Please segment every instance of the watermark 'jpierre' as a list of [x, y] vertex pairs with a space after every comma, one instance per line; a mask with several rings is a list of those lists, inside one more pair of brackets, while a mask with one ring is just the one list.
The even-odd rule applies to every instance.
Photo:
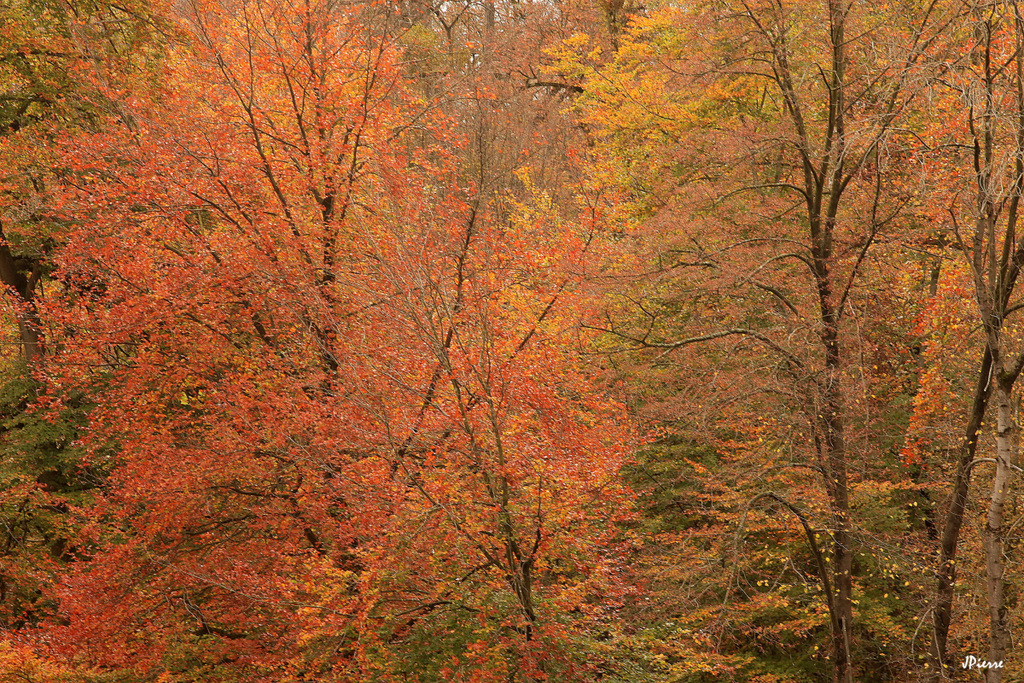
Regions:
[[988, 661], [979, 659], [972, 655], [968, 655], [964, 660], [962, 664], [962, 669], [1002, 669], [1004, 664], [1003, 660], [995, 661]]

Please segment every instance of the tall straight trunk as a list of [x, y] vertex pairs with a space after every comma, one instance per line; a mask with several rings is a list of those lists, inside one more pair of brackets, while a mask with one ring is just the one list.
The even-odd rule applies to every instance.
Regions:
[[[1016, 450], [1011, 400], [1014, 379], [1009, 375], [1000, 371], [995, 377], [997, 412], [997, 443], [996, 464], [985, 532], [987, 592], [990, 632], [988, 662], [1002, 662], [1005, 658], [1010, 639], [1005, 600], [1004, 564], [1003, 559], [1004, 542], [1003, 538], [1004, 510], [1011, 477], [1011, 466]], [[985, 671], [986, 683], [1001, 683], [1003, 668], [990, 668]]]
[[832, 55], [829, 82], [829, 116], [822, 163], [819, 169], [821, 181], [813, 184], [815, 191], [811, 209], [810, 232], [822, 332], [820, 337], [824, 353], [825, 371], [822, 395], [824, 412], [826, 490], [829, 495], [834, 527], [833, 561], [836, 619], [832, 635], [833, 683], [853, 683], [853, 664], [851, 660], [850, 645], [853, 622], [852, 574], [853, 558], [847, 473], [847, 455], [844, 432], [845, 414], [841, 383], [842, 365], [839, 326], [844, 300], [836, 301], [832, 265], [834, 236], [840, 204], [843, 194], [847, 148], [845, 75], [847, 58], [846, 51], [845, 22], [850, 6], [847, 0], [828, 0]]
[[834, 541], [834, 555], [833, 566], [836, 598], [835, 602], [836, 614], [836, 623], [832, 635], [833, 641], [832, 645], [834, 664], [834, 683], [853, 683], [853, 664], [850, 652], [850, 643], [853, 620], [852, 579], [852, 565], [853, 557], [849, 527], [849, 518], [848, 509], [843, 509], [836, 505], [833, 514], [835, 529], [833, 533]]
[[846, 448], [844, 432], [844, 408], [841, 389], [840, 348], [835, 310], [831, 306], [827, 267], [819, 271], [827, 276], [819, 282], [819, 291], [822, 295], [821, 310], [824, 324], [821, 343], [825, 346], [826, 369], [823, 393], [824, 469], [832, 516], [833, 534], [833, 563], [835, 612], [832, 633], [833, 683], [853, 683], [853, 667], [850, 652], [851, 631], [853, 623], [853, 586], [852, 582], [853, 546], [850, 531], [850, 516]]
[[825, 370], [821, 396], [822, 406], [821, 422], [824, 452], [821, 458], [832, 518], [833, 534], [833, 549], [834, 599], [835, 611], [832, 632], [833, 683], [853, 683], [853, 664], [850, 651], [851, 636], [853, 624], [853, 587], [852, 578], [853, 558], [848, 481], [848, 456], [845, 439], [845, 409], [841, 383], [842, 357], [838, 326], [839, 313], [832, 303], [831, 273], [828, 266], [829, 246], [833, 221], [828, 219], [824, 233], [828, 239], [822, 240], [816, 260], [820, 311], [822, 327], [821, 340], [825, 355]]

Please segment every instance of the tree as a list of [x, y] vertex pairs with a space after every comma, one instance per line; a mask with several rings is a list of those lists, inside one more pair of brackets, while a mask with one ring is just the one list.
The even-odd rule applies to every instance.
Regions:
[[117, 111], [119, 91], [144, 76], [162, 36], [158, 9], [145, 3], [18, 2], [6, 3], [0, 11], [6, 48], [0, 55], [0, 151], [7, 171], [3, 179], [0, 219], [0, 275], [17, 318], [23, 360], [30, 361], [42, 353], [35, 299], [42, 279], [49, 271], [48, 255], [60, 229], [48, 222], [50, 188], [61, 165], [52, 144], [59, 135], [91, 127], [106, 112]]
[[[991, 356], [975, 331], [972, 335], [974, 313], [969, 306], [972, 299], [973, 282], [966, 264], [956, 264], [957, 256], [948, 253], [945, 239], [932, 240], [937, 258], [928, 275], [929, 303], [919, 314], [916, 330], [922, 341], [917, 387], [902, 454], [908, 466], [920, 468], [925, 477], [930, 471], [937, 480], [930, 488], [945, 497], [949, 480], [947, 506], [933, 505], [932, 514], [937, 522], [933, 541], [938, 543], [935, 592], [932, 608], [931, 655], [927, 677], [937, 681], [963, 661], [949, 644], [959, 577], [971, 577], [975, 569], [971, 560], [957, 554], [966, 542], [973, 544], [978, 533], [967, 514], [974, 502], [970, 493], [970, 484], [979, 448], [985, 449], [986, 432], [983, 428], [990, 396]], [[954, 415], [966, 415], [966, 425], [953, 420]], [[929, 224], [941, 228], [945, 219], [933, 220]]]
[[[907, 174], [909, 151], [898, 132], [921, 87], [916, 77], [923, 56], [933, 49], [951, 15], [938, 2], [904, 14], [893, 7], [858, 8], [849, 2], [823, 4], [723, 3], [695, 11], [669, 9], [636, 22], [616, 53], [597, 65], [583, 37], [563, 51], [562, 75], [581, 78], [580, 116], [597, 131], [596, 183], [613, 188], [624, 202], [616, 217], [642, 227], [626, 251], [642, 252], [640, 271], [649, 274], [635, 291], [612, 296], [621, 301], [597, 327], [629, 347], [649, 350], [652, 366], [665, 365], [664, 357], [700, 343], [717, 345], [700, 353], [730, 368], [734, 399], [753, 404], [772, 393], [803, 420], [770, 440], [789, 444], [801, 454], [786, 465], [816, 471], [821, 499], [794, 475], [782, 501], [772, 488], [765, 490], [802, 526], [828, 611], [833, 680], [854, 680], [854, 561], [865, 538], [851, 502], [850, 462], [865, 468], [863, 454], [892, 445], [867, 439], [874, 400], [850, 387], [870, 385], [871, 373], [857, 365], [858, 330], [876, 302], [865, 282], [885, 277], [886, 259], [873, 258], [880, 236], [898, 231], [914, 191]], [[828, 567], [814, 537], [828, 530]], [[747, 438], [768, 441], [758, 428], [747, 428]], [[765, 414], [762, 405], [748, 410], [748, 421]], [[810, 514], [820, 502], [828, 509], [823, 519]], [[776, 465], [761, 445], [766, 471]], [[870, 475], [852, 483], [865, 489]]]
[[193, 2], [179, 18], [185, 38], [167, 58], [166, 87], [133, 104], [128, 125], [64, 141], [81, 172], [68, 189], [65, 215], [78, 226], [61, 252], [57, 277], [64, 287], [47, 300], [48, 377], [54, 388], [86, 388], [97, 404], [90, 414], [91, 461], [113, 469], [102, 502], [88, 509], [82, 555], [56, 593], [66, 624], [50, 627], [48, 641], [103, 665], [171, 676], [338, 677], [343, 680], [471, 678], [477, 680], [589, 679], [570, 646], [583, 624], [609, 618], [596, 604], [626, 589], [617, 582], [614, 522], [630, 505], [615, 475], [633, 436], [620, 411], [575, 364], [577, 288], [592, 237], [587, 227], [561, 221], [540, 191], [496, 214], [452, 161], [462, 141], [444, 134], [447, 123], [404, 79], [401, 42], [388, 11], [377, 6], [257, 1], [235, 3]]
[[[964, 256], [969, 267], [977, 309], [976, 322], [984, 332], [985, 349], [958, 477], [964, 480], [979, 463], [992, 462], [995, 466], [984, 534], [989, 632], [988, 661], [1004, 661], [1010, 644], [1010, 630], [1005, 593], [1005, 512], [1017, 451], [1012, 406], [1014, 387], [1024, 365], [1024, 354], [1015, 349], [1016, 328], [1012, 318], [1016, 282], [1024, 256], [1024, 245], [1016, 233], [1024, 163], [1022, 152], [1024, 104], [1021, 51], [1024, 41], [1024, 23], [1016, 2], [968, 6], [958, 30], [969, 38], [958, 58], [941, 63], [937, 82], [946, 120], [963, 123], [963, 138], [951, 127], [933, 137], [932, 154], [945, 173], [935, 180], [939, 211], [933, 220], [950, 234], [949, 242]], [[974, 445], [981, 427], [980, 419], [989, 395], [996, 404], [996, 458], [974, 458]], [[945, 656], [949, 598], [936, 612], [937, 654], [941, 661]], [[986, 681], [1002, 680], [1002, 669], [986, 669]], [[945, 584], [947, 597], [952, 594], [952, 578]], [[953, 560], [943, 546], [943, 559]], [[953, 577], [952, 569], [942, 573]]]
[[0, 545], [4, 565], [0, 575], [0, 625], [14, 631], [51, 615], [52, 603], [42, 598], [42, 588], [53, 581], [61, 564], [71, 559], [73, 524], [68, 510], [88, 499], [103, 471], [81, 467], [74, 444], [89, 400], [81, 395], [69, 396], [63, 408], [50, 409], [45, 390], [34, 373], [42, 365], [46, 342], [41, 333], [38, 300], [54, 269], [53, 254], [62, 242], [66, 225], [55, 217], [60, 179], [74, 176], [77, 171], [66, 164], [58, 142], [61, 137], [96, 131], [104, 117], [124, 113], [118, 106], [125, 90], [146, 81], [165, 37], [158, 7], [149, 3], [65, 2], [23, 2], [16, 0], [0, 6], [0, 162], [4, 170], [0, 177], [0, 281], [3, 285], [2, 306], [9, 334], [0, 358], [0, 514], [4, 531]]

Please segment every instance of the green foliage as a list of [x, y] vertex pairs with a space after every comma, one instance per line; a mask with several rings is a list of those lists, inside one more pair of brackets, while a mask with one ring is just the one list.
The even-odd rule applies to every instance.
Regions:
[[677, 435], [668, 435], [638, 453], [623, 469], [625, 480], [638, 494], [638, 505], [642, 513], [637, 524], [646, 535], [705, 528], [715, 521], [700, 504], [696, 495], [700, 488], [699, 469], [715, 469], [721, 460], [709, 444], [699, 444]]
[[82, 465], [82, 450], [74, 444], [84, 422], [85, 408], [80, 405], [59, 405], [51, 407], [35, 403], [38, 384], [29, 378], [24, 366], [12, 364], [6, 367], [0, 389], [0, 513], [3, 531], [0, 554], [4, 559], [4, 571], [0, 578], [0, 624], [9, 629], [36, 622], [54, 609], [55, 605], [47, 596], [47, 588], [53, 583], [60, 564], [72, 560], [77, 551], [73, 544], [74, 527], [72, 509], [89, 501], [102, 478], [99, 473]]

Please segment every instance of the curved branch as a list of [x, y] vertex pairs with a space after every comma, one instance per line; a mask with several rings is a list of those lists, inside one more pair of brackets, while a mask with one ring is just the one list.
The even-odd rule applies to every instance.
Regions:
[[687, 346], [730, 336], [743, 336], [755, 339], [783, 357], [792, 365], [806, 371], [806, 366], [801, 360], [765, 335], [757, 331], [744, 328], [732, 328], [695, 336], [680, 340], [667, 342], [661, 342], [649, 341], [645, 338], [637, 338], [610, 328], [605, 328], [582, 324], [581, 328], [607, 333], [635, 344], [639, 348], [663, 349], [666, 353]]
[[799, 316], [800, 315], [798, 310], [779, 289], [771, 286], [756, 282], [751, 282], [754, 286], [773, 295], [795, 315]]
[[768, 498], [773, 500], [785, 507], [797, 517], [803, 528], [814, 558], [826, 603], [829, 612], [832, 628], [838, 630], [839, 626], [831, 583], [826, 565], [824, 555], [817, 543], [814, 531], [811, 527], [805, 515], [795, 506], [777, 494], [770, 492], [765, 492], [754, 496], [749, 502], [741, 520], [741, 532], [747, 513], [761, 499]]

